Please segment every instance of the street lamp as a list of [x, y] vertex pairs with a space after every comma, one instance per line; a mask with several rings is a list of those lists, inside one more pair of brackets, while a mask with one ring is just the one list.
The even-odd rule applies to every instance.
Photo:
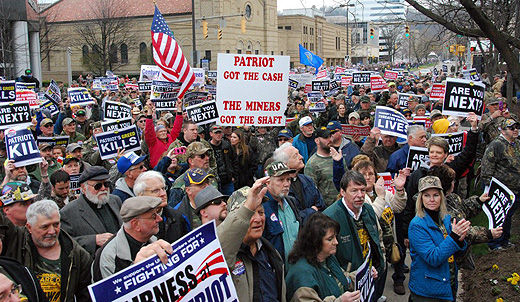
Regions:
[[347, 3], [348, 4], [340, 4], [339, 7], [346, 7], [346, 37], [347, 35], [346, 44], [346, 54], [350, 59], [349, 48], [349, 11], [349, 7], [353, 7], [356, 5]]

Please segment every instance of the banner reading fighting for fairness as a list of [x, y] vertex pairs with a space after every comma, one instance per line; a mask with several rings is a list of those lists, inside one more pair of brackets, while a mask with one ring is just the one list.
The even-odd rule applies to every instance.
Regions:
[[178, 82], [174, 82], [153, 80], [152, 82], [150, 99], [154, 102], [155, 107], [157, 111], [171, 111], [176, 110], [177, 97], [181, 87], [182, 83]]
[[384, 77], [385, 80], [397, 80], [398, 76], [399, 76], [399, 72], [390, 70], [385, 70]]
[[162, 264], [157, 256], [153, 256], [141, 262], [131, 266], [107, 278], [88, 286], [93, 302], [157, 301], [169, 301], [186, 302], [205, 301], [238, 302], [238, 297], [219, 242], [214, 221], [212, 221], [194, 230], [172, 244], [173, 252], [169, 257], [166, 265]]
[[445, 85], [441, 83], [434, 83], [432, 86], [429, 98], [432, 101], [440, 101], [444, 100], [445, 92]]
[[51, 80], [51, 81], [46, 92], [46, 95], [48, 95], [49, 99], [53, 101], [54, 103], [59, 104], [61, 101], [61, 91], [58, 84], [53, 80]]
[[42, 158], [39, 150], [33, 136], [31, 130], [26, 127], [18, 127], [5, 130], [5, 140], [7, 155], [7, 160], [14, 160], [15, 167], [20, 167], [29, 165], [41, 162]]
[[141, 148], [139, 139], [137, 129], [134, 124], [133, 126], [126, 128], [105, 132], [95, 135], [100, 154], [102, 160], [113, 158], [117, 155], [118, 149], [124, 149], [128, 152], [132, 151], [136, 151]]

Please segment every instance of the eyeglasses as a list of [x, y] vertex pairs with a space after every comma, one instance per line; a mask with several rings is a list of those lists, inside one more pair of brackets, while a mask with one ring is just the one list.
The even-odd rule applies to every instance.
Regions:
[[51, 124], [42, 125], [42, 127], [47, 128], [53, 127], [53, 126], [52, 122]]
[[166, 191], [167, 187], [165, 186], [155, 189], [145, 189], [145, 191], [148, 191], [155, 195], [159, 194], [162, 191]]
[[508, 127], [506, 127], [506, 129], [510, 129], [512, 131], [516, 130], [520, 130], [520, 124], [516, 124]]
[[155, 220], [158, 218], [156, 217], [161, 217], [163, 212], [163, 208], [161, 207], [162, 208], [157, 208], [153, 214], [151, 215], [153, 216], [147, 217], [136, 217], [139, 219], [148, 219]]
[[135, 166], [129, 169], [128, 171], [137, 170], [142, 170], [146, 168], [144, 165], [143, 163], [143, 165]]
[[20, 284], [15, 285], [13, 284], [8, 295], [0, 295], [0, 302], [2, 302], [6, 301], [9, 297], [14, 296], [20, 297], [19, 296], [22, 291], [22, 285]]
[[200, 155], [196, 155], [201, 158], [199, 159], [204, 159], [209, 155], [206, 153]]
[[97, 183], [93, 185], [93, 184], [86, 183], [91, 186], [97, 191], [99, 191], [102, 187], [103, 186], [108, 189], [109, 188], [110, 188], [111, 183], [107, 181], [108, 182]]

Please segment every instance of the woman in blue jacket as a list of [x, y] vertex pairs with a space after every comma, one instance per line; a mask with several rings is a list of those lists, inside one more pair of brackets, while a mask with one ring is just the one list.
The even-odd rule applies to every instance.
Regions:
[[447, 213], [446, 203], [440, 179], [434, 176], [426, 176], [419, 180], [419, 193], [416, 204], [416, 215], [409, 225], [410, 252], [412, 260], [409, 287], [411, 292], [409, 301], [415, 302], [454, 301], [457, 293], [457, 268], [454, 254], [465, 249], [466, 245], [464, 239], [470, 227], [470, 222], [463, 219], [459, 221], [453, 220]]

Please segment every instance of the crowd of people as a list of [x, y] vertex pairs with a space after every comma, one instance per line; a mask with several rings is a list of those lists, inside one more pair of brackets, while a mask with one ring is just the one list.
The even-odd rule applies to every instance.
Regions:
[[[47, 109], [37, 110], [31, 127], [34, 137], [69, 136], [68, 146], [42, 143], [38, 145], [43, 162], [22, 167], [6, 157], [5, 142], [0, 142], [1, 169], [0, 260], [0, 301], [90, 301], [88, 286], [156, 253], [163, 262], [172, 251], [171, 244], [192, 230], [212, 220], [216, 223], [219, 240], [240, 301], [359, 301], [362, 295], [356, 288], [355, 271], [367, 260], [375, 283], [373, 301], [385, 301], [384, 291], [387, 274], [392, 274], [394, 292], [399, 295], [409, 294], [409, 301], [455, 301], [457, 296], [457, 272], [459, 268], [472, 269], [471, 244], [487, 242], [492, 250], [511, 248], [511, 219], [519, 203], [510, 210], [502, 227], [491, 229], [471, 225], [469, 219], [482, 211], [480, 206], [490, 198], [484, 189], [493, 177], [506, 184], [518, 199], [520, 195], [520, 119], [509, 111], [501, 92], [503, 74], [486, 81], [486, 112], [481, 118], [471, 113], [465, 118], [442, 115], [442, 104], [430, 101], [429, 96], [433, 82], [431, 74], [419, 76], [410, 75], [388, 83], [388, 91], [374, 93], [364, 85], [343, 87], [335, 94], [322, 98], [327, 107], [321, 112], [310, 112], [311, 104], [303, 87], [288, 90], [287, 127], [198, 125], [185, 117], [182, 100], [177, 100], [177, 111], [157, 111], [148, 94], [124, 86], [137, 80], [120, 77], [119, 91], [92, 90], [92, 77], [79, 78], [75, 85], [89, 88], [95, 103], [84, 107], [72, 106], [63, 87], [59, 114], [53, 116]], [[132, 105], [132, 120], [139, 132], [141, 150], [130, 152], [120, 149], [116, 158], [102, 160], [94, 135], [102, 133], [103, 107], [107, 100]], [[424, 115], [432, 125], [410, 124], [404, 142], [374, 126], [375, 105], [397, 109], [408, 119]], [[406, 166], [409, 147], [427, 147], [429, 163], [413, 171]], [[459, 154], [450, 156], [448, 141], [431, 134], [452, 133], [464, 130], [465, 146]], [[370, 134], [366, 136], [342, 134], [344, 124], [371, 126]], [[406, 108], [400, 108], [398, 101], [399, 92], [414, 93]], [[393, 179], [388, 187], [379, 173], [390, 172]], [[69, 178], [79, 174], [79, 188], [71, 188]], [[408, 248], [412, 266], [404, 265]], [[434, 80], [441, 82], [448, 75], [442, 74]], [[403, 286], [408, 274], [409, 290]]]

